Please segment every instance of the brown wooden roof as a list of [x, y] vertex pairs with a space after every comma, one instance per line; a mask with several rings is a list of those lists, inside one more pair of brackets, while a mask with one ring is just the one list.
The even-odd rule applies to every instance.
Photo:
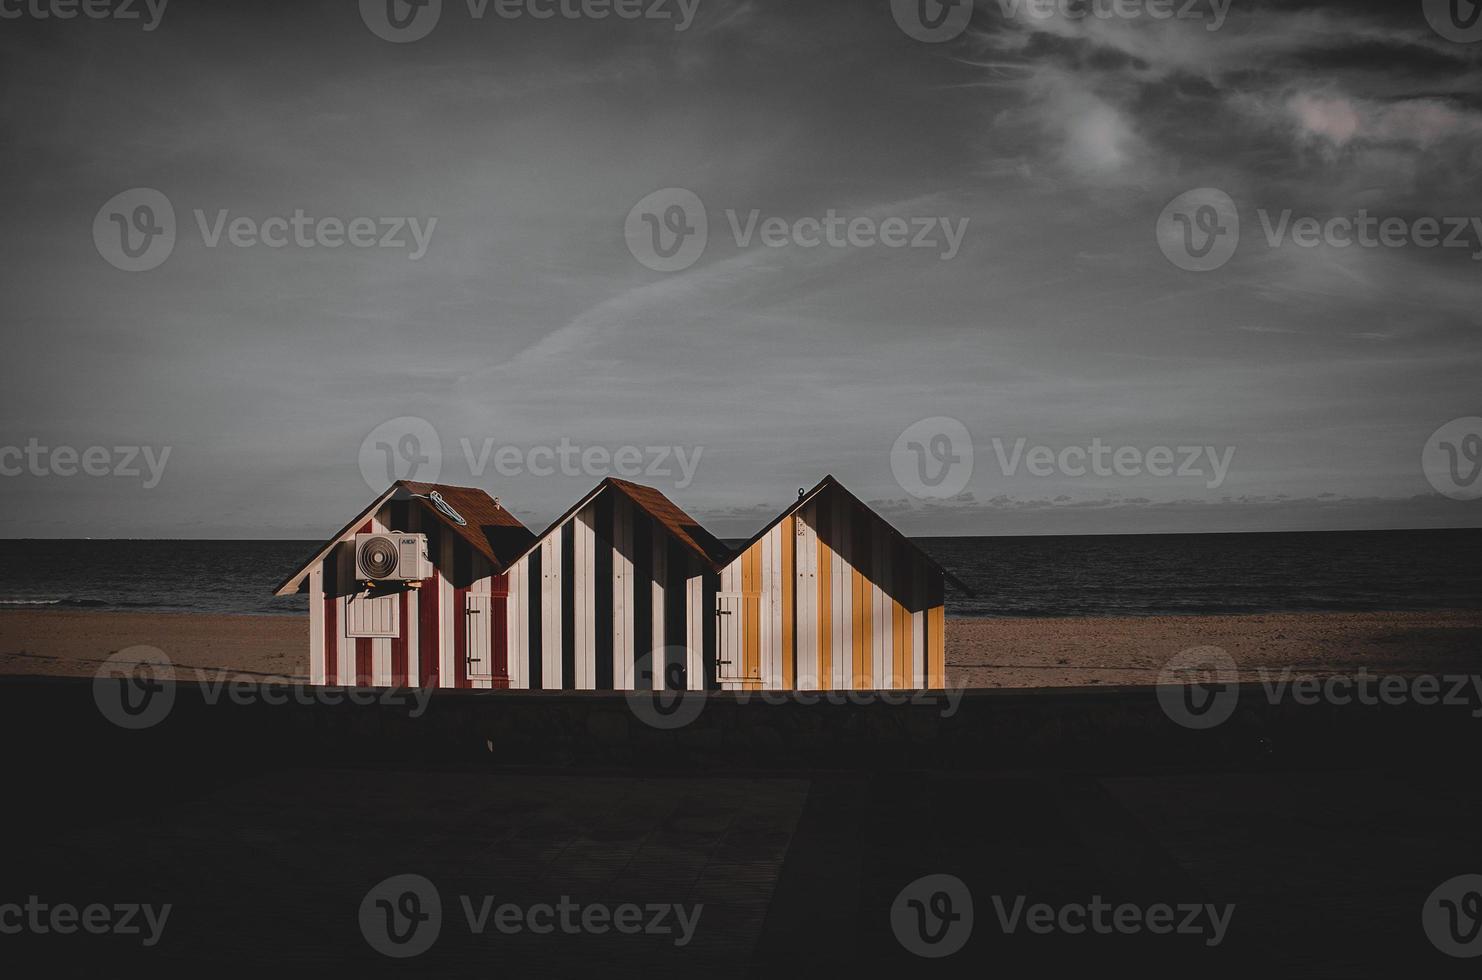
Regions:
[[[427, 512], [433, 514], [449, 529], [463, 538], [494, 565], [496, 574], [501, 572], [528, 547], [535, 537], [516, 517], [481, 489], [404, 481], [398, 481], [396, 486], [414, 494]], [[425, 497], [433, 491], [439, 492], [443, 499], [465, 518], [467, 526], [460, 526], [445, 516]]]
[[[491, 562], [496, 574], [503, 572], [513, 560], [522, 555], [536, 536], [482, 489], [398, 480], [319, 548], [314, 555], [275, 589], [275, 595], [288, 595], [297, 591], [312, 568], [326, 557], [335, 545], [357, 529], [387, 503], [398, 500], [415, 500], [442, 525], [460, 537]], [[466, 520], [467, 525], [459, 525], [441, 512], [427, 497], [435, 491]]]
[[729, 548], [658, 490], [650, 487], [615, 478], [609, 478], [606, 483], [624, 494], [684, 544], [717, 569], [729, 563], [733, 554]]
[[731, 550], [657, 489], [609, 476], [579, 500], [530, 543], [523, 553], [514, 560], [522, 558], [594, 500], [601, 493], [608, 490], [622, 494], [683, 545], [703, 560], [707, 566], [716, 571], [728, 564], [733, 556]]

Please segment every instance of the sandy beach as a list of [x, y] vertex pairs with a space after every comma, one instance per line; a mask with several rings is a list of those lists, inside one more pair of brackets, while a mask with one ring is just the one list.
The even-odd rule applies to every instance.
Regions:
[[[947, 620], [948, 680], [953, 687], [1007, 688], [1153, 684], [1166, 660], [1189, 647], [1216, 646], [1226, 650], [1243, 670], [1291, 668], [1299, 674], [1328, 675], [1366, 669], [1372, 673], [1473, 672], [1482, 668], [1482, 612], [1367, 612], [1363, 613], [1290, 613], [1261, 615]], [[306, 680], [307, 617], [58, 611], [6, 611], [0, 614], [0, 673], [72, 676], [91, 675], [109, 654], [138, 644], [162, 649], [177, 666]]]

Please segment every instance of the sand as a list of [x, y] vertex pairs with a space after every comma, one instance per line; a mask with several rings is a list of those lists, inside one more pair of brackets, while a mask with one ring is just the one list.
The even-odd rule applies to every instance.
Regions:
[[[1482, 669], [1482, 612], [1370, 612], [1115, 618], [951, 620], [947, 622], [949, 684], [954, 687], [1010, 688], [1153, 684], [1166, 660], [1192, 646], [1217, 646], [1228, 652], [1242, 670], [1291, 668], [1298, 674], [1319, 676], [1354, 672], [1362, 667], [1375, 674], [1472, 673]], [[138, 644], [160, 648], [180, 667], [307, 680], [307, 616], [257, 616], [49, 610], [0, 612], [0, 673], [90, 677], [109, 654]]]
[[263, 616], [48, 610], [0, 612], [0, 673], [65, 676], [92, 675], [109, 654], [142, 644], [163, 650], [177, 666], [212, 671], [222, 667], [238, 673], [307, 680], [308, 616]]

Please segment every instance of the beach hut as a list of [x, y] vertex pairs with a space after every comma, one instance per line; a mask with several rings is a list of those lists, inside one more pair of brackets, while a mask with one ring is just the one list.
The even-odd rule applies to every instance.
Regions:
[[720, 568], [730, 560], [730, 550], [658, 490], [616, 478], [607, 478], [574, 505], [509, 564], [509, 649], [523, 652], [510, 659], [510, 688], [617, 690], [710, 690], [717, 686], [715, 603]]
[[483, 490], [403, 481], [394, 484], [321, 547], [275, 591], [279, 596], [308, 592], [310, 613], [310, 679], [313, 684], [555, 690], [743, 690], [914, 689], [944, 687], [944, 591], [961, 583], [830, 476], [826, 478], [739, 548], [731, 550], [658, 490], [616, 478], [605, 479], [537, 537]]
[[722, 572], [716, 607], [719, 622], [718, 677], [722, 689], [815, 690], [944, 688], [945, 684], [945, 585], [967, 591], [961, 582], [829, 475], [737, 550]]
[[370, 686], [509, 687], [510, 672], [508, 567], [535, 539], [534, 534], [483, 490], [399, 480], [338, 532], [275, 590], [277, 595], [308, 593], [310, 614], [309, 673], [312, 684]]

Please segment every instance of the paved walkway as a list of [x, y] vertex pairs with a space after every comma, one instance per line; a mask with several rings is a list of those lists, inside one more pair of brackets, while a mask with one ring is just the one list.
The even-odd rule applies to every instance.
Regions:
[[[864, 967], [901, 975], [1059, 975], [1069, 969], [1199, 970], [1199, 975], [1392, 975], [1402, 967], [1438, 976], [1463, 964], [1440, 956], [1420, 930], [1421, 904], [1440, 881], [1482, 867], [1482, 789], [1400, 774], [1367, 772], [1170, 775], [1097, 779], [1043, 772], [1018, 775], [753, 774], [662, 777], [583, 772], [338, 770], [283, 768], [230, 779], [179, 773], [177, 798], [111, 796], [15, 839], [0, 900], [173, 904], [158, 946], [119, 936], [0, 936], [0, 951], [42, 959], [58, 973], [91, 960], [116, 970], [137, 958], [168, 973], [251, 965], [285, 975], [674, 976], [827, 976]], [[1208, 946], [1209, 935], [1036, 934], [1000, 924], [1022, 895], [1022, 906], [1089, 904], [1235, 906], [1221, 946]], [[906, 951], [892, 926], [891, 905], [904, 887], [932, 873], [956, 876], [971, 892], [970, 937], [960, 953], [933, 961]], [[402, 873], [426, 877], [442, 904], [436, 941], [414, 960], [391, 960], [372, 949], [361, 929], [360, 905], [377, 882]], [[704, 907], [687, 943], [671, 910], [659, 935], [502, 933], [492, 924], [499, 905], [556, 905], [564, 898], [582, 909], [638, 905], [651, 926], [654, 906]], [[483, 934], [468, 924], [488, 898]]]

